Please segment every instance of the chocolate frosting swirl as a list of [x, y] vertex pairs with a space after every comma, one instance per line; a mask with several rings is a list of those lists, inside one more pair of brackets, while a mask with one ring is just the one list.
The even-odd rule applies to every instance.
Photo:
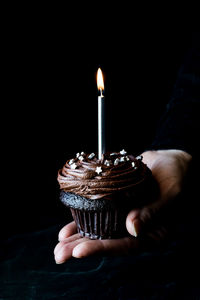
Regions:
[[[89, 199], [99, 199], [110, 196], [112, 194], [121, 191], [126, 191], [142, 183], [152, 173], [142, 161], [142, 157], [135, 158], [133, 155], [123, 155], [119, 153], [111, 154], [109, 153], [104, 156], [102, 160], [98, 160], [96, 155], [91, 160], [89, 155], [84, 154], [81, 158], [79, 157], [67, 161], [63, 168], [58, 171], [58, 180], [61, 190], [79, 195]], [[101, 169], [97, 169], [97, 167], [101, 167]], [[98, 171], [101, 170], [98, 175]]]

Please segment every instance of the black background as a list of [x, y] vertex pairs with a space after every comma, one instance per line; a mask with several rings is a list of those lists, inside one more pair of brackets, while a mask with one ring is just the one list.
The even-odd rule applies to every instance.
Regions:
[[29, 231], [58, 222], [64, 222], [68, 213], [58, 200], [59, 190], [56, 178], [58, 169], [62, 167], [65, 161], [81, 151], [90, 152], [97, 152], [97, 98], [96, 75], [97, 70], [100, 66], [104, 74], [105, 84], [105, 94], [107, 105], [107, 149], [113, 151], [119, 151], [124, 149], [136, 155], [140, 154], [153, 140], [157, 124], [169, 98], [176, 78], [177, 72], [185, 52], [191, 44], [191, 33], [181, 25], [175, 28], [152, 26], [139, 24], [135, 26], [134, 22], [114, 24], [96, 27], [94, 22], [83, 28], [82, 23], [78, 24], [72, 22], [64, 25], [60, 23], [38, 23], [37, 17], [31, 22], [25, 21], [5, 25], [7, 29], [5, 36], [3, 63], [5, 67], [3, 73], [4, 97], [4, 103], [1, 110], [2, 118], [2, 141], [1, 146], [3, 151], [2, 160], [2, 174], [5, 180], [2, 186], [2, 198], [1, 221], [2, 235], [8, 236], [15, 233]]

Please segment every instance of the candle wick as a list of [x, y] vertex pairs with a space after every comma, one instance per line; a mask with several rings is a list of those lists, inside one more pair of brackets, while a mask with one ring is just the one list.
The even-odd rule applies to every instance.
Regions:
[[100, 97], [103, 97], [103, 92], [101, 87], [100, 90]]

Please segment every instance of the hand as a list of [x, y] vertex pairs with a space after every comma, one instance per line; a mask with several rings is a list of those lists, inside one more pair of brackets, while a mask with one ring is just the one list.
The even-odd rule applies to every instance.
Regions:
[[72, 222], [62, 228], [59, 234], [59, 242], [55, 248], [54, 252], [55, 256], [56, 263], [60, 264], [73, 257], [79, 258], [100, 253], [104, 253], [109, 254], [107, 253], [118, 254], [127, 253], [131, 249], [138, 248], [138, 240], [131, 236], [118, 239], [93, 240], [91, 240], [85, 237], [84, 238], [80, 237], [79, 233], [77, 233], [75, 222]]
[[131, 211], [127, 216], [126, 225], [128, 232], [135, 237], [145, 232], [147, 235], [155, 240], [159, 240], [165, 236], [167, 227], [163, 226], [166, 220], [169, 224], [172, 220], [173, 211], [175, 211], [176, 201], [182, 190], [185, 176], [187, 174], [188, 168], [192, 159], [191, 155], [181, 150], [159, 150], [157, 151], [148, 151], [143, 153], [143, 161], [152, 171], [154, 177], [158, 184], [159, 190], [159, 196], [157, 200], [151, 204], [141, 209]]
[[149, 151], [142, 153], [143, 161], [152, 171], [153, 175], [157, 182], [160, 190], [159, 198], [151, 204], [140, 209], [133, 210], [127, 215], [126, 225], [127, 229], [131, 236], [119, 239], [107, 240], [90, 240], [87, 238], [82, 238], [77, 234], [75, 222], [73, 222], [65, 226], [59, 233], [59, 242], [54, 251], [55, 255], [55, 259], [57, 263], [62, 263], [72, 257], [79, 258], [99, 253], [125, 254], [140, 247], [140, 239], [136, 239], [135, 237], [142, 235], [156, 241], [163, 239], [166, 233], [166, 229], [160, 221], [158, 217], [163, 211], [167, 211], [169, 206], [181, 191], [184, 178], [191, 160], [191, 156], [186, 152], [178, 150], [161, 150], [157, 151]]

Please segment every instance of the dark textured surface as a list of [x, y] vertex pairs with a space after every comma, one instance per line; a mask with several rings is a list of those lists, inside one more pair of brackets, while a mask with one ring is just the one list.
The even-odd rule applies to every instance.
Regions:
[[59, 225], [40, 231], [29, 234], [18, 235], [11, 238], [1, 244], [0, 253], [0, 299], [4, 300], [8, 299], [17, 300], [39, 300], [62, 299], [87, 300], [92, 299], [126, 300], [130, 299], [141, 300], [146, 299], [151, 300], [170, 299], [199, 299], [200, 295], [200, 285], [198, 271], [200, 266], [199, 261], [199, 248], [197, 238], [199, 235], [198, 222], [190, 220], [190, 224], [186, 227], [182, 226], [175, 228], [176, 233], [173, 239], [163, 246], [151, 251], [145, 251], [127, 256], [99, 256], [80, 259], [71, 259], [66, 263], [62, 265], [56, 265], [54, 261], [53, 250], [57, 242], [57, 234], [61, 226]]

